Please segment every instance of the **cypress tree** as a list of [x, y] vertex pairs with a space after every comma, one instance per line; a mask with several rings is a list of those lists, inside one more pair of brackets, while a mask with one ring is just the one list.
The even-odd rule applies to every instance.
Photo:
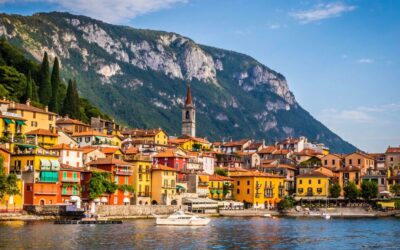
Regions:
[[59, 86], [61, 83], [61, 81], [59, 73], [59, 62], [57, 56], [54, 61], [51, 78], [51, 83], [52, 93], [50, 101], [49, 106], [50, 111], [55, 112], [59, 112], [58, 101], [58, 92]]
[[23, 98], [23, 100], [21, 101], [25, 102], [29, 99], [32, 100], [33, 91], [32, 80], [30, 70], [28, 73], [26, 85], [25, 92]]
[[80, 117], [79, 102], [79, 95], [76, 88], [76, 84], [75, 81], [69, 80], [67, 90], [67, 92], [64, 100], [61, 114], [63, 115], [67, 115], [72, 118], [77, 119], [81, 118]]
[[32, 101], [37, 102], [39, 102], [38, 88], [34, 80], [31, 81], [32, 91]]
[[50, 100], [52, 95], [51, 85], [49, 69], [49, 65], [48, 56], [47, 52], [45, 52], [41, 66], [40, 71], [39, 93], [40, 102], [45, 105], [49, 105]]

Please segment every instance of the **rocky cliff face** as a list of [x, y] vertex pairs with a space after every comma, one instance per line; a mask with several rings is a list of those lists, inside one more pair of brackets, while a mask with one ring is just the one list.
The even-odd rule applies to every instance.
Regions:
[[148, 127], [162, 126], [172, 134], [179, 134], [180, 126], [180, 110], [183, 100], [187, 81], [191, 81], [198, 115], [198, 130], [200, 135], [215, 139], [249, 137], [259, 137], [271, 142], [289, 136], [305, 135], [311, 139], [318, 139], [339, 152], [354, 150], [353, 146], [345, 142], [317, 121], [302, 109], [291, 92], [284, 76], [270, 69], [248, 56], [234, 52], [196, 44], [191, 39], [172, 33], [135, 29], [128, 27], [110, 25], [90, 18], [63, 13], [47, 13], [28, 17], [9, 15], [0, 15], [0, 34], [23, 49], [34, 58], [40, 61], [45, 50], [52, 57], [59, 56], [66, 77], [76, 77], [82, 94], [105, 111], [131, 126]]

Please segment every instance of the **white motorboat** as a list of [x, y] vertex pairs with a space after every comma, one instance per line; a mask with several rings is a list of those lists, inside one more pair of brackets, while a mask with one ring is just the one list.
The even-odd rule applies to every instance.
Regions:
[[323, 213], [322, 216], [324, 219], [329, 220], [331, 218], [330, 214], [326, 213]]
[[182, 211], [178, 211], [166, 218], [156, 218], [156, 224], [159, 225], [165, 225], [184, 226], [202, 226], [206, 225], [210, 222], [210, 218], [204, 218], [186, 214]]

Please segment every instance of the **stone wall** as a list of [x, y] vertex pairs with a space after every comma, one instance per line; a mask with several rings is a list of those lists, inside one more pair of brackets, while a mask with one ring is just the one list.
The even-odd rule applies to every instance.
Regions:
[[180, 209], [188, 210], [185, 206], [163, 205], [148, 206], [134, 205], [101, 205], [96, 207], [96, 212], [99, 216], [112, 217], [130, 217], [134, 216], [141, 217], [151, 217], [154, 215], [164, 215], [171, 214]]
[[66, 213], [66, 206], [60, 205], [48, 205], [44, 206], [34, 205], [25, 205], [24, 208], [24, 210], [28, 212], [28, 214], [40, 215], [44, 216], [47, 215], [55, 216]]

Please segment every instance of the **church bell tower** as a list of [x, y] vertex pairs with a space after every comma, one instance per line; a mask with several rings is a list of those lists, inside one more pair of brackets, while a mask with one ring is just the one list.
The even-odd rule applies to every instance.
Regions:
[[188, 136], [195, 137], [196, 135], [196, 126], [195, 111], [195, 107], [193, 103], [192, 98], [191, 92], [190, 83], [188, 85], [186, 98], [185, 103], [182, 109], [182, 135], [186, 135]]

